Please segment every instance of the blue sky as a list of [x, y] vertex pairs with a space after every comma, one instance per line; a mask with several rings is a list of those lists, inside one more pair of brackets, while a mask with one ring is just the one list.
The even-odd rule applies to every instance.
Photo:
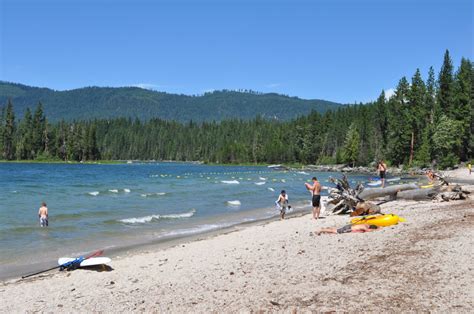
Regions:
[[418, 66], [425, 76], [431, 64], [438, 72], [445, 49], [449, 49], [456, 67], [462, 56], [473, 59], [473, 6], [470, 0], [398, 0], [346, 0], [307, 1], [233, 0], [208, 1], [200, 0], [149, 1], [141, 0], [55, 0], [0, 0], [0, 80], [10, 81], [62, 90], [94, 85], [101, 86], [141, 86], [174, 93], [197, 94], [216, 89], [249, 89], [265, 92], [276, 92], [304, 98], [317, 98], [346, 103], [374, 100], [382, 89], [392, 89], [404, 74], [410, 79]]

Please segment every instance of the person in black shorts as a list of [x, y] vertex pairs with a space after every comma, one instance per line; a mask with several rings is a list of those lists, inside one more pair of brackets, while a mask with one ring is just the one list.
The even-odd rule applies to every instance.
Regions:
[[312, 178], [313, 185], [306, 183], [305, 184], [306, 189], [310, 191], [312, 195], [313, 216], [313, 219], [317, 220], [319, 218], [320, 210], [320, 198], [321, 198], [320, 194], [321, 190], [321, 186], [316, 177]]
[[382, 185], [381, 183], [382, 189], [383, 187], [384, 189], [387, 166], [384, 162], [383, 160], [380, 160], [378, 164], [377, 169], [378, 170], [381, 181]]

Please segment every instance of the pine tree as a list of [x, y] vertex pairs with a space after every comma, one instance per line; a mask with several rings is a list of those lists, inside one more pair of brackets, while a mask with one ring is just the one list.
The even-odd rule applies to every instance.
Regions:
[[469, 154], [469, 145], [472, 135], [471, 130], [472, 118], [471, 114], [473, 102], [472, 87], [471, 76], [472, 78], [473, 65], [469, 60], [462, 58], [460, 66], [456, 74], [454, 86], [455, 93], [454, 102], [454, 110], [453, 115], [455, 120], [460, 121], [461, 128], [458, 131], [461, 138], [461, 150], [459, 154], [462, 160], [466, 161]]
[[346, 138], [344, 146], [344, 157], [346, 162], [351, 162], [352, 166], [354, 166], [357, 159], [359, 155], [360, 147], [360, 136], [355, 124], [356, 123], [352, 123], [350, 126], [346, 136]]
[[17, 142], [16, 147], [17, 159], [32, 159], [32, 143], [33, 139], [32, 120], [31, 110], [28, 107], [25, 112], [24, 117], [19, 123], [18, 127]]
[[440, 107], [438, 105], [436, 99], [436, 95], [437, 91], [436, 88], [435, 75], [433, 67], [429, 68], [427, 83], [426, 84], [426, 88], [425, 110], [429, 113], [426, 119], [427, 119], [426, 123], [430, 123], [431, 124], [435, 123], [435, 118], [440, 117], [441, 113]]
[[453, 81], [454, 83], [453, 74], [453, 68], [452, 61], [449, 54], [449, 50], [446, 50], [444, 57], [443, 65], [442, 65], [438, 80], [438, 103], [441, 110], [440, 114], [444, 114], [450, 118], [454, 117], [453, 103], [454, 99], [453, 94]]
[[423, 80], [422, 80], [420, 71], [421, 70], [417, 69], [415, 74], [412, 79], [412, 83], [408, 95], [408, 122], [410, 126], [411, 130], [411, 141], [410, 150], [409, 165], [413, 164], [412, 163], [415, 151], [421, 141], [422, 131], [425, 126], [425, 119], [429, 114], [426, 110], [424, 102], [426, 98], [426, 87]]
[[44, 137], [46, 126], [46, 122], [43, 111], [41, 101], [37, 106], [33, 118], [32, 126], [33, 130], [33, 138], [32, 149], [34, 153], [32, 157], [36, 158], [41, 155], [44, 151]]
[[13, 105], [9, 99], [7, 106], [5, 121], [5, 125], [3, 133], [3, 155], [6, 160], [13, 160], [15, 157], [15, 152], [14, 139], [16, 127], [15, 124], [15, 116], [13, 108]]
[[407, 103], [408, 99], [409, 85], [407, 80], [404, 76], [399, 82], [394, 96], [389, 99], [388, 106], [388, 120], [389, 130], [387, 148], [387, 153], [392, 163], [399, 165], [408, 160], [410, 150], [411, 138], [411, 127], [408, 122], [407, 124], [409, 111]]

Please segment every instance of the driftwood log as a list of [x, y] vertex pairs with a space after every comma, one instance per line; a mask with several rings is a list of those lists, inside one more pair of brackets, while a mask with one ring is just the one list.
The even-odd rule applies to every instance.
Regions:
[[424, 189], [408, 190], [399, 192], [396, 194], [396, 198], [399, 199], [414, 200], [418, 201], [423, 200], [429, 200], [434, 198], [439, 193], [439, 189], [433, 188], [426, 188], [428, 189]]
[[361, 199], [368, 200], [374, 199], [387, 196], [391, 196], [393, 197], [398, 193], [402, 191], [419, 189], [419, 188], [416, 184], [412, 183], [413, 184], [403, 184], [390, 186], [383, 188], [377, 188], [367, 189], [363, 191], [358, 195]]
[[344, 174], [341, 179], [337, 179], [330, 177], [330, 181], [337, 187], [329, 189], [329, 199], [326, 205], [326, 211], [331, 214], [352, 214], [350, 216], [380, 213], [380, 206], [368, 200], [390, 197], [388, 201], [397, 199], [416, 200], [425, 200], [436, 199], [440, 201], [446, 201], [460, 199], [465, 199], [470, 192], [462, 189], [459, 185], [453, 186], [449, 186], [445, 178], [440, 175], [436, 174], [436, 177], [442, 185], [437, 185], [432, 188], [422, 189], [413, 183], [396, 185], [383, 188], [378, 188], [364, 189], [363, 184], [359, 184], [354, 188], [351, 187], [346, 176]]

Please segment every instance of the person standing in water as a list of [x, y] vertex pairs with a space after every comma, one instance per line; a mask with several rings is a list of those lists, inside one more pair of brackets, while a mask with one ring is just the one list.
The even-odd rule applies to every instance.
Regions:
[[384, 189], [387, 166], [384, 162], [383, 160], [380, 160], [378, 164], [377, 169], [378, 170], [382, 185], [381, 185]]
[[321, 186], [316, 177], [312, 178], [313, 185], [306, 183], [305, 184], [306, 189], [310, 191], [312, 195], [313, 216], [313, 219], [317, 220], [319, 218], [320, 210], [320, 200], [321, 196], [320, 194], [321, 190]]
[[39, 209], [38, 214], [41, 228], [42, 227], [47, 227], [48, 225], [48, 210], [47, 206], [45, 202], [42, 202], [41, 206]]
[[283, 220], [288, 209], [291, 209], [291, 207], [288, 203], [288, 195], [285, 190], [282, 190], [276, 202], [275, 202], [278, 207], [279, 207], [280, 211], [280, 219]]

